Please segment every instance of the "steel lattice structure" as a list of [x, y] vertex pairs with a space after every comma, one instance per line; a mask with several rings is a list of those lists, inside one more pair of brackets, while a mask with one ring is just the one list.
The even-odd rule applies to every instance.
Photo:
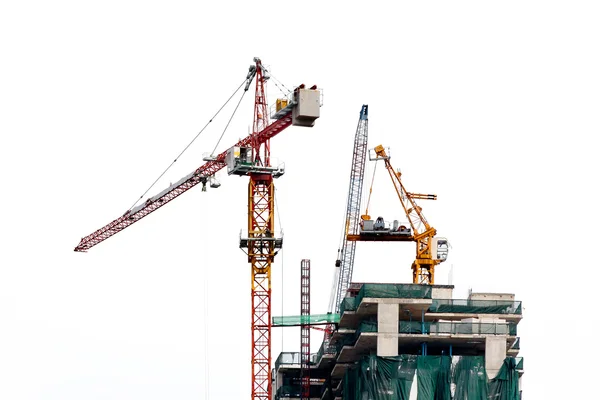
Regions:
[[310, 400], [310, 314], [310, 260], [304, 258], [301, 262], [301, 379], [302, 391], [301, 400]]
[[[270, 139], [291, 125], [312, 126], [311, 122], [319, 115], [302, 116], [303, 121], [294, 122], [293, 110], [297, 103], [299, 90], [304, 90], [304, 84], [294, 90], [292, 101], [277, 111], [276, 119], [270, 124], [266, 96], [266, 82], [269, 78], [259, 58], [254, 58], [255, 64], [250, 67], [247, 77], [245, 90], [249, 89], [252, 79], [256, 77], [253, 130], [252, 134], [236, 143], [232, 148], [252, 148], [252, 165], [247, 172], [232, 172], [241, 175], [248, 175], [250, 179], [248, 189], [248, 238], [241, 239], [240, 247], [247, 247], [248, 261], [251, 265], [251, 296], [252, 318], [251, 332], [252, 348], [252, 384], [251, 395], [253, 400], [272, 400], [272, 386], [270, 373], [271, 363], [271, 268], [277, 249], [281, 247], [282, 241], [274, 237], [274, 191], [273, 178], [279, 176], [270, 165]], [[142, 204], [126, 211], [122, 216], [82, 239], [74, 250], [80, 252], [86, 251], [107, 239], [165, 205], [198, 184], [206, 185], [210, 177], [227, 165], [228, 150], [220, 154], [157, 195], [149, 198]], [[317, 90], [315, 85], [309, 90]]]
[[263, 400], [271, 400], [272, 388], [270, 376], [271, 354], [271, 265], [275, 256], [273, 237], [274, 225], [273, 210], [274, 188], [271, 174], [251, 174], [249, 183], [248, 212], [248, 259], [251, 264], [252, 272], [252, 285], [251, 289], [252, 317], [251, 335], [252, 345], [252, 399]]
[[[74, 250], [79, 252], [86, 251], [107, 239], [160, 208], [195, 186], [200, 183], [206, 183], [207, 179], [226, 166], [225, 158], [227, 152], [225, 151], [218, 155], [215, 160], [207, 162], [175, 184], [158, 194], [146, 200], [144, 204], [127, 211], [120, 217], [89, 235], [83, 238]], [[252, 141], [257, 145], [267, 142], [273, 137], [288, 127], [292, 124], [292, 115], [288, 115], [275, 121], [258, 133], [247, 137], [237, 142], [235, 146], [241, 147], [250, 146]]]
[[432, 242], [437, 232], [428, 222], [422, 212], [422, 208], [416, 204], [415, 198], [436, 199], [437, 195], [429, 194], [431, 195], [409, 193], [405, 188], [401, 180], [401, 173], [395, 171], [390, 162], [390, 159], [386, 153], [383, 145], [379, 145], [374, 148], [378, 158], [384, 161], [386, 168], [393, 183], [394, 187], [404, 211], [409, 220], [413, 233], [412, 238], [416, 243], [416, 258], [412, 265], [413, 279], [413, 284], [421, 284], [434, 285], [434, 278], [435, 266], [444, 260], [432, 258]]
[[340, 312], [340, 305], [351, 282], [356, 246], [356, 241], [347, 241], [347, 234], [359, 234], [361, 197], [363, 185], [367, 151], [368, 129], [368, 105], [363, 105], [361, 110], [354, 141], [354, 148], [350, 174], [350, 178], [345, 225], [345, 232], [339, 258], [336, 264], [340, 269], [334, 305], [336, 314]]
[[[248, 189], [248, 260], [251, 264], [252, 274], [251, 298], [252, 308], [252, 395], [252, 400], [272, 400], [272, 387], [270, 375], [271, 355], [271, 266], [275, 256], [274, 229], [274, 189], [272, 172], [260, 171], [260, 167], [269, 167], [270, 157], [269, 140], [261, 141], [252, 139], [251, 143], [254, 157], [254, 165], [258, 171], [249, 173], [250, 179]], [[258, 133], [268, 125], [268, 119], [265, 89], [265, 77], [263, 68], [260, 60], [256, 59], [256, 82], [253, 132]], [[261, 156], [261, 146], [263, 151]]]

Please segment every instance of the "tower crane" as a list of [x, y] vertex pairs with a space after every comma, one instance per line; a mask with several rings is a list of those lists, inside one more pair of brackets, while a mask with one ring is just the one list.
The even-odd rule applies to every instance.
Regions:
[[390, 162], [390, 157], [381, 144], [374, 148], [375, 156], [370, 159], [376, 161], [383, 160], [393, 183], [404, 212], [408, 219], [410, 227], [400, 224], [396, 219], [391, 225], [385, 222], [383, 218], [379, 217], [373, 222], [368, 213], [368, 205], [365, 214], [361, 217], [360, 230], [359, 234], [352, 232], [347, 235], [347, 241], [411, 241], [416, 242], [416, 258], [412, 265], [413, 283], [434, 285], [434, 278], [435, 266], [446, 260], [448, 253], [448, 240], [441, 237], [436, 237], [436, 229], [430, 225], [423, 214], [421, 207], [416, 204], [415, 199], [427, 199], [436, 200], [438, 196], [431, 194], [410, 193], [406, 190], [401, 180], [401, 173], [394, 170]]
[[354, 141], [353, 155], [350, 172], [350, 180], [348, 193], [344, 227], [344, 233], [336, 262], [336, 271], [337, 279], [334, 279], [334, 290], [330, 300], [329, 311], [333, 313], [339, 313], [341, 304], [348, 288], [351, 282], [356, 246], [356, 242], [347, 239], [347, 235], [358, 235], [359, 231], [361, 197], [363, 185], [367, 151], [368, 131], [368, 105], [362, 105]]
[[265, 87], [270, 75], [259, 58], [255, 58], [248, 71], [244, 91], [248, 90], [252, 82], [256, 77], [253, 129], [251, 134], [217, 156], [204, 159], [206, 163], [157, 195], [149, 198], [142, 204], [128, 210], [120, 217], [82, 239], [74, 250], [78, 252], [85, 252], [170, 202], [201, 182], [203, 189], [216, 172], [226, 167], [229, 175], [249, 176], [248, 195], [248, 238], [240, 238], [240, 248], [245, 249], [251, 266], [252, 342], [252, 381], [251, 396], [253, 400], [272, 400], [272, 387], [270, 374], [271, 354], [271, 266], [277, 251], [283, 244], [282, 238], [275, 237], [274, 226], [274, 179], [284, 174], [283, 168], [271, 166], [270, 149], [270, 139], [291, 125], [312, 127], [320, 115], [321, 97], [316, 85], [308, 88], [303, 85], [296, 87], [288, 98], [278, 100], [270, 121]]

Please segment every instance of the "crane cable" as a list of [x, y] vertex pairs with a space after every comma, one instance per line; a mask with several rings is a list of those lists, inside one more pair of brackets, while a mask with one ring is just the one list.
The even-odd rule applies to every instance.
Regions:
[[[133, 209], [139, 201], [143, 199], [143, 198], [166, 173], [191, 145], [207, 127], [217, 116], [246, 82], [246, 78], [240, 85], [221, 107], [191, 141], [159, 176], [150, 186], [135, 202], [129, 209], [129, 210]], [[223, 135], [222, 133], [221, 139]]]
[[369, 208], [372, 191], [373, 186], [374, 182], [375, 175], [377, 164], [377, 162], [375, 162], [375, 165], [373, 171], [373, 175], [371, 180], [371, 184], [369, 189], [369, 193], [367, 201], [367, 203], [365, 211], [365, 215], [368, 215], [368, 210]]
[[[332, 285], [330, 291], [330, 298], [328, 308], [328, 312], [334, 313], [337, 306], [335, 303], [337, 295], [338, 284], [340, 273], [340, 266], [342, 265], [338, 266], [338, 261], [342, 262], [341, 261], [343, 256], [343, 250], [346, 238], [347, 230], [347, 216], [348, 212], [347, 207], [344, 209], [343, 220], [343, 229], [341, 230], [337, 252], [336, 265], [335, 263], [334, 273], [332, 281]], [[346, 198], [346, 205], [348, 201]]]
[[236, 112], [243, 99], [246, 92], [247, 91], [244, 91], [230, 118], [225, 127], [211, 154], [211, 157], [214, 156], [214, 152], [215, 152], [222, 139]]
[[[274, 85], [278, 88], [283, 95], [286, 96], [292, 93], [292, 91], [290, 90], [278, 80], [271, 74], [271, 77], [273, 80]], [[277, 84], [279, 82], [280, 85]], [[282, 89], [281, 87], [284, 87]], [[285, 89], [285, 91], [283, 90], [283, 89]]]
[[[274, 201], [276, 209], [277, 218], [279, 223], [280, 230], [283, 231], [280, 215], [281, 215], [278, 208], [277, 193], [277, 187], [275, 187], [274, 194]], [[284, 267], [283, 246], [281, 252], [281, 264], [282, 268], [281, 277], [281, 292], [284, 293]], [[281, 316], [284, 316], [284, 299], [283, 293], [281, 297]], [[284, 334], [285, 330], [281, 330], [281, 352], [284, 348]]]
[[[349, 221], [348, 220], [348, 205], [349, 199], [352, 194], [350, 192], [346, 201], [346, 207], [344, 211], [343, 220], [343, 227], [340, 235], [338, 248], [337, 253], [337, 260], [341, 260], [344, 255], [343, 250], [346, 239]], [[334, 270], [334, 276], [331, 291], [330, 298], [329, 309], [332, 313], [334, 307], [337, 307], [337, 305], [333, 304], [337, 295], [337, 289], [340, 272], [337, 264]], [[370, 187], [369, 196], [366, 208], [368, 212], [368, 206], [370, 201], [370, 197], [372, 190], [376, 170], [374, 169]], [[362, 197], [363, 193], [357, 194]], [[377, 164], [375, 162], [375, 168]]]
[[204, 380], [205, 396], [205, 400], [208, 400], [210, 395], [209, 389], [210, 381], [209, 369], [208, 368], [209, 362], [209, 358], [208, 351], [209, 353], [208, 326], [209, 325], [208, 320], [209, 317], [208, 312], [209, 308], [208, 307], [209, 298], [208, 293], [208, 268], [202, 268], [204, 271], [204, 288], [203, 292], [204, 302], [203, 300], [204, 306], [204, 358]]

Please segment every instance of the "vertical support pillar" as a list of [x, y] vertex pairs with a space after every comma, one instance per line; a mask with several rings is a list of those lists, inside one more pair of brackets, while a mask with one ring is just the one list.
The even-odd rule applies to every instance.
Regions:
[[304, 258], [301, 262], [301, 379], [302, 389], [301, 400], [310, 400], [310, 315], [310, 260]]
[[398, 356], [398, 346], [399, 340], [398, 336], [399, 318], [399, 304], [392, 304], [378, 303], [378, 310], [377, 319], [378, 323], [377, 344], [377, 356]]
[[252, 400], [272, 400], [272, 384], [270, 375], [271, 357], [271, 265], [275, 256], [273, 239], [274, 225], [273, 211], [274, 207], [274, 188], [271, 174], [251, 174], [248, 193], [248, 260], [251, 265], [252, 284], [251, 289], [252, 323], [251, 329], [252, 351]]
[[507, 337], [503, 335], [496, 336], [486, 336], [485, 341], [485, 366], [488, 377], [491, 379], [495, 378], [499, 371], [506, 357], [506, 347]]
[[[421, 316], [421, 326], [422, 334], [426, 334], [424, 316], [425, 311], [423, 310], [422, 309]], [[427, 354], [427, 344], [426, 342], [422, 342], [421, 347], [421, 351], [423, 356], [426, 356]]]

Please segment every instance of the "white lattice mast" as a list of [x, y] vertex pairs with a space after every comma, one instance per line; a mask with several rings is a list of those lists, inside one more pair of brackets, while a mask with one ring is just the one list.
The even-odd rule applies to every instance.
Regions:
[[360, 215], [361, 197], [363, 185], [367, 151], [368, 131], [368, 105], [363, 105], [361, 109], [360, 116], [355, 136], [352, 162], [351, 167], [349, 189], [347, 201], [347, 207], [343, 238], [341, 247], [338, 251], [338, 258], [336, 261], [336, 267], [339, 268], [337, 287], [333, 304], [330, 304], [331, 312], [339, 313], [341, 303], [351, 283], [356, 245], [356, 241], [347, 241], [347, 234], [359, 234]]

